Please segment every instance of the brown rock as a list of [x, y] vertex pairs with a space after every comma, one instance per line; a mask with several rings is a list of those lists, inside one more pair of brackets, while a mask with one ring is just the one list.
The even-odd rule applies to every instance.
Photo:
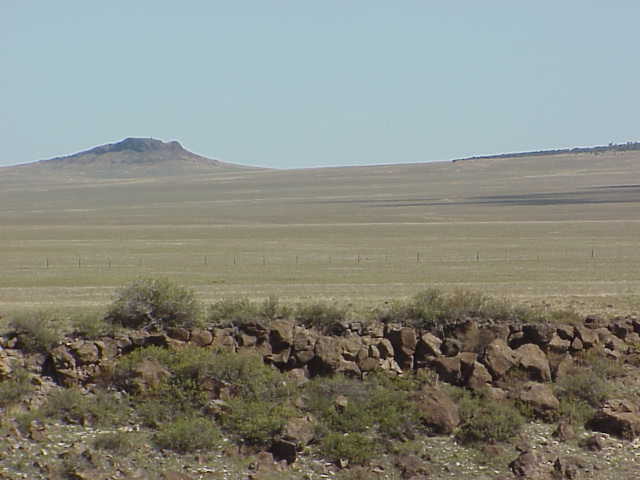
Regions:
[[431, 333], [426, 333], [421, 335], [419, 340], [417, 341], [415, 355], [417, 360], [422, 360], [427, 357], [432, 356], [440, 356], [442, 355], [440, 347], [443, 341]]
[[556, 326], [556, 333], [561, 339], [566, 340], [572, 341], [575, 336], [575, 330], [573, 325], [565, 324], [560, 325]]
[[571, 346], [571, 340], [562, 339], [559, 334], [555, 333], [550, 340], [547, 345], [548, 351], [555, 353], [564, 353], [568, 351]]
[[385, 359], [390, 358], [394, 358], [395, 354], [393, 346], [389, 340], [383, 337], [376, 346], [380, 354], [380, 358]]
[[311, 417], [307, 416], [308, 417], [295, 417], [288, 420], [282, 431], [282, 439], [291, 442], [299, 449], [311, 443], [315, 437], [315, 423]]
[[427, 385], [420, 392], [416, 401], [420, 414], [422, 420], [424, 424], [438, 434], [450, 434], [459, 425], [460, 421], [459, 413], [457, 405], [453, 402], [447, 393], [433, 386]]
[[576, 433], [572, 425], [567, 421], [563, 420], [558, 423], [556, 428], [552, 434], [553, 437], [557, 439], [561, 442], [565, 442], [573, 440], [576, 438]]
[[269, 333], [269, 340], [274, 351], [279, 351], [288, 348], [293, 345], [294, 337], [294, 329], [295, 323], [293, 320], [281, 319], [271, 322]]
[[437, 357], [432, 361], [431, 366], [436, 372], [441, 380], [454, 385], [459, 384], [461, 379], [461, 365], [460, 358], [456, 356], [457, 357]]
[[599, 341], [598, 334], [593, 330], [584, 326], [575, 326], [576, 338], [580, 339], [582, 343], [584, 348], [588, 349], [592, 348], [596, 346], [600, 343]]
[[544, 349], [548, 343], [549, 343], [556, 332], [556, 328], [550, 325], [541, 323], [537, 324], [529, 324], [523, 325], [522, 332], [523, 330], [523, 338], [522, 340], [524, 344], [528, 343], [536, 345]]
[[514, 351], [517, 364], [526, 371], [527, 371], [531, 379], [543, 382], [547, 382], [551, 381], [551, 375], [549, 363], [547, 357], [538, 345], [529, 343], [523, 345]]
[[166, 331], [169, 337], [177, 340], [185, 342], [189, 341], [190, 337], [190, 333], [188, 329], [179, 327], [169, 327]]
[[500, 339], [496, 339], [489, 344], [485, 350], [481, 361], [484, 363], [494, 379], [498, 380], [504, 376], [508, 370], [514, 366], [516, 362], [514, 351], [510, 348], [504, 340]]
[[430, 471], [428, 463], [416, 455], [401, 455], [395, 458], [395, 465], [400, 471], [402, 479], [410, 479], [427, 478]]
[[132, 378], [129, 379], [129, 384], [131, 389], [136, 392], [146, 392], [156, 388], [167, 378], [171, 376], [171, 373], [155, 359], [146, 358], [133, 368], [132, 373]]
[[190, 334], [190, 342], [198, 346], [203, 347], [211, 345], [213, 342], [213, 336], [211, 332], [207, 330], [201, 329], [193, 329]]
[[492, 383], [492, 377], [484, 365], [476, 361], [471, 366], [464, 369], [464, 379], [463, 381], [466, 386], [474, 390], [483, 390]]
[[341, 348], [339, 343], [336, 338], [329, 336], [322, 336], [317, 339], [314, 350], [315, 354], [314, 363], [318, 364], [318, 367], [325, 373], [334, 373], [337, 369], [342, 359], [341, 356]]
[[606, 447], [606, 441], [604, 437], [600, 434], [596, 434], [591, 436], [580, 442], [580, 446], [590, 451], [596, 452], [601, 451]]
[[98, 348], [94, 342], [77, 341], [70, 345], [70, 348], [74, 356], [75, 356], [77, 365], [82, 365], [94, 363], [98, 362], [100, 356]]
[[517, 458], [509, 464], [510, 469], [517, 478], [524, 479], [536, 479], [540, 475], [539, 466], [539, 461], [534, 452], [526, 451], [520, 454], [518, 458]]
[[560, 406], [560, 402], [555, 396], [552, 388], [549, 384], [545, 384], [534, 382], [528, 382], [523, 385], [518, 397], [523, 403], [531, 407], [536, 415], [545, 418], [551, 418], [558, 410]]
[[554, 463], [554, 478], [557, 479], [578, 480], [581, 476], [581, 471], [585, 468], [583, 463], [578, 457], [564, 457], [562, 458], [558, 457]]
[[632, 440], [640, 434], [640, 410], [637, 405], [628, 400], [623, 400], [616, 399], [607, 401], [588, 424], [588, 428], [597, 431], [613, 435], [623, 439]]

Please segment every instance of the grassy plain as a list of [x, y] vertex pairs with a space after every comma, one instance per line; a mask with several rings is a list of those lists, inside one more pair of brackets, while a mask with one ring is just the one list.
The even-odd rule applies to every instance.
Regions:
[[414, 293], [432, 284], [445, 288], [465, 287], [538, 304], [544, 302], [586, 310], [630, 311], [640, 304], [640, 154], [634, 152], [508, 159], [489, 159], [442, 163], [275, 171], [232, 169], [188, 175], [131, 179], [93, 178], [88, 173], [76, 179], [66, 171], [42, 173], [25, 168], [0, 168], [0, 312], [54, 307], [99, 308], [109, 302], [115, 288], [141, 275], [165, 275], [195, 288], [206, 301], [234, 295], [261, 297], [273, 294], [291, 302], [308, 297], [333, 298], [363, 306]]

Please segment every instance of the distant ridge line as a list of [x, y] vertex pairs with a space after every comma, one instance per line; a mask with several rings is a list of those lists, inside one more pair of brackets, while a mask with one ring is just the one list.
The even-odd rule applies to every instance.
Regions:
[[599, 154], [607, 152], [633, 151], [640, 150], [640, 142], [628, 142], [623, 144], [610, 144], [605, 146], [583, 147], [579, 147], [560, 149], [544, 150], [523, 152], [509, 153], [489, 155], [475, 156], [452, 160], [452, 164], [458, 161], [484, 159], [513, 158], [535, 156], [544, 156], [571, 153], [586, 153]]

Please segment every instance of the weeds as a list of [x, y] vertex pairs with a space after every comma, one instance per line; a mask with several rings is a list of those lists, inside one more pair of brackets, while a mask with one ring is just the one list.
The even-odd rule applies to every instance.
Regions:
[[203, 418], [182, 418], [162, 425], [153, 437], [154, 441], [158, 447], [173, 450], [179, 453], [186, 453], [213, 448], [219, 441], [221, 437], [219, 429], [215, 423], [210, 420]]
[[25, 351], [30, 352], [39, 352], [46, 353], [62, 341], [63, 335], [63, 323], [57, 315], [51, 312], [42, 311], [31, 313], [24, 313], [17, 316], [11, 321], [11, 326], [19, 338], [20, 347]]
[[153, 328], [184, 327], [188, 328], [198, 325], [201, 321], [202, 307], [197, 300], [193, 291], [181, 286], [166, 278], [142, 278], [118, 290], [116, 296], [105, 317], [107, 321], [129, 328]]

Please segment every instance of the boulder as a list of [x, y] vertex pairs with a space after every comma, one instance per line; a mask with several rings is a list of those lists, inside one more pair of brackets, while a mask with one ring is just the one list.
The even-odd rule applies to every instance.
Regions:
[[569, 421], [561, 420], [558, 424], [555, 430], [553, 431], [552, 436], [561, 442], [566, 442], [574, 440], [577, 436], [575, 430]]
[[536, 416], [546, 419], [552, 418], [557, 412], [560, 406], [560, 402], [555, 396], [551, 385], [534, 382], [526, 382], [522, 387], [518, 395], [518, 399], [526, 405], [532, 408]]
[[521, 346], [514, 351], [517, 365], [526, 371], [531, 379], [536, 381], [547, 382], [551, 381], [551, 375], [549, 362], [545, 354], [537, 344], [528, 343]]
[[341, 347], [336, 338], [329, 336], [320, 336], [316, 342], [314, 350], [314, 356], [309, 366], [312, 376], [319, 374], [330, 374], [335, 373], [338, 369], [342, 360], [341, 353]]
[[486, 348], [482, 357], [482, 361], [495, 380], [502, 378], [510, 368], [514, 366], [516, 362], [516, 358], [514, 352], [503, 339], [495, 339]]
[[441, 350], [443, 355], [451, 357], [456, 355], [463, 350], [462, 343], [461, 341], [455, 338], [445, 338], [441, 346]]
[[461, 364], [460, 359], [457, 355], [456, 357], [438, 357], [432, 360], [431, 367], [437, 373], [440, 380], [455, 385], [459, 384], [461, 380]]
[[463, 383], [469, 388], [473, 390], [482, 390], [489, 386], [492, 381], [492, 377], [484, 365], [475, 360], [471, 365], [464, 368], [463, 371]]
[[270, 326], [269, 335], [269, 340], [274, 351], [279, 351], [288, 348], [293, 345], [294, 335], [294, 328], [295, 324], [294, 320], [280, 319], [272, 322]]
[[596, 414], [588, 424], [587, 427], [595, 431], [607, 433], [626, 440], [634, 440], [640, 433], [640, 410], [637, 405], [628, 400], [613, 399], [608, 401], [598, 410]]
[[434, 386], [428, 385], [421, 390], [416, 399], [416, 403], [419, 410], [422, 421], [425, 425], [436, 433], [446, 435], [451, 434], [460, 422], [458, 407], [452, 400], [447, 393]]
[[315, 423], [311, 417], [308, 416], [304, 417], [294, 417], [288, 420], [282, 431], [282, 439], [293, 443], [297, 449], [300, 449], [311, 443], [315, 437]]
[[209, 330], [201, 329], [197, 328], [192, 330], [190, 334], [190, 342], [198, 346], [203, 347], [210, 346], [213, 342], [213, 335]]
[[524, 451], [513, 461], [509, 465], [509, 467], [515, 476], [520, 479], [536, 479], [541, 478], [540, 465], [540, 461], [533, 451]]
[[145, 358], [132, 369], [131, 376], [128, 382], [129, 386], [133, 391], [138, 393], [150, 391], [160, 386], [165, 379], [171, 376], [171, 373], [155, 359]]
[[525, 344], [529, 343], [534, 344], [544, 349], [548, 343], [549, 343], [556, 332], [556, 328], [548, 324], [538, 323], [534, 324], [529, 324], [523, 325], [522, 330], [523, 334], [522, 343]]
[[415, 356], [416, 360], [423, 360], [428, 357], [433, 356], [438, 356], [442, 355], [440, 348], [442, 344], [442, 340], [437, 337], [431, 333], [426, 333], [421, 335], [416, 345]]
[[582, 342], [583, 348], [588, 349], [592, 348], [600, 344], [598, 334], [592, 329], [586, 327], [586, 326], [579, 325], [575, 327], [576, 337]]
[[166, 329], [167, 335], [171, 338], [181, 341], [185, 342], [189, 341], [190, 337], [190, 332], [188, 329], [180, 327], [170, 327]]
[[550, 340], [547, 345], [548, 351], [551, 352], [561, 354], [566, 352], [570, 349], [572, 341], [567, 339], [563, 339], [558, 333], [555, 333]]
[[70, 348], [73, 354], [76, 359], [76, 363], [78, 366], [88, 364], [97, 363], [100, 357], [98, 346], [93, 342], [79, 340], [70, 345]]
[[554, 471], [554, 479], [579, 480], [582, 476], [581, 472], [585, 467], [583, 461], [577, 457], [570, 456], [572, 457], [557, 457], [553, 465]]

